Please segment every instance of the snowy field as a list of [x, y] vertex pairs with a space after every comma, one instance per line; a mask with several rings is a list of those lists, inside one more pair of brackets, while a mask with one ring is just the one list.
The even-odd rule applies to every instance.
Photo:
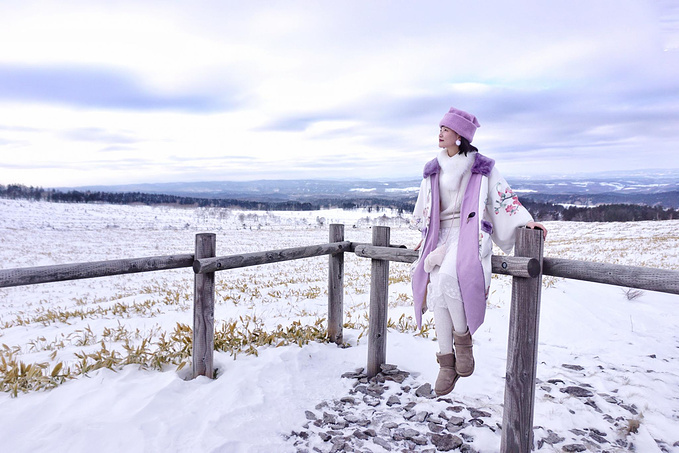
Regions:
[[[374, 401], [355, 387], [356, 379], [340, 377], [366, 365], [370, 261], [348, 254], [345, 260], [345, 349], [316, 340], [327, 312], [327, 256], [217, 273], [216, 330], [224, 333], [222, 350], [215, 353], [216, 379], [185, 380], [191, 365], [186, 360], [186, 328], [192, 325], [193, 272], [187, 269], [0, 289], [0, 380], [0, 451], [24, 452], [166, 452], [437, 451], [432, 439], [442, 426], [463, 441], [461, 451], [497, 452], [500, 444], [511, 278], [495, 275], [485, 323], [475, 335], [476, 370], [473, 376], [461, 379], [447, 401], [416, 395], [409, 389], [436, 381], [434, 328], [418, 333], [413, 328], [408, 264], [390, 263], [388, 362], [409, 374], [404, 383], [386, 383], [384, 392]], [[545, 277], [543, 283], [534, 430], [538, 451], [600, 451], [679, 452], [679, 296]], [[329, 223], [344, 223], [346, 240], [369, 243], [372, 225], [391, 225], [391, 243], [413, 246], [419, 238], [395, 212], [333, 211], [306, 212], [245, 212], [217, 209], [61, 204], [0, 199], [0, 256], [2, 269], [193, 252], [195, 233], [217, 233], [217, 256], [326, 243]], [[545, 256], [679, 270], [679, 221], [625, 223], [582, 223], [550, 222]], [[430, 313], [425, 315], [425, 326], [433, 327]], [[260, 346], [268, 334], [273, 345]]]

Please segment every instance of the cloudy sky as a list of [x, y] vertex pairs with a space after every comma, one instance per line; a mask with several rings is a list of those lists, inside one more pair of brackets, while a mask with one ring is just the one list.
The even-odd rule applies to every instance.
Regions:
[[438, 121], [451, 105], [476, 114], [481, 124], [473, 142], [507, 175], [580, 174], [593, 171], [679, 168], [679, 5], [675, 0], [471, 1], [171, 1], [1, 1], [0, 6], [0, 184], [17, 183], [47, 187], [148, 182], [317, 178], [418, 178], [423, 164], [437, 153]]

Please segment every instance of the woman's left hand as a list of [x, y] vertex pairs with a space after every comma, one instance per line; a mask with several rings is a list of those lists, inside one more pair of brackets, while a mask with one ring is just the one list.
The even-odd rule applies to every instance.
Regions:
[[537, 228], [541, 229], [543, 232], [543, 239], [546, 239], [547, 234], [547, 230], [541, 223], [535, 222], [528, 222], [525, 226], [532, 229]]

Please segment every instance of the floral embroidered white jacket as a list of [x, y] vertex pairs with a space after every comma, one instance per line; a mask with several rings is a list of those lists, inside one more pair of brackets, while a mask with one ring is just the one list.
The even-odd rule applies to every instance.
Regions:
[[[505, 180], [495, 168], [493, 160], [477, 153], [465, 191], [460, 214], [460, 231], [458, 243], [457, 272], [464, 306], [470, 332], [473, 334], [483, 322], [491, 278], [492, 241], [496, 243], [505, 253], [510, 253], [514, 246], [517, 228], [525, 225], [533, 220], [531, 215], [521, 204]], [[417, 325], [421, 328], [421, 318], [425, 304], [426, 291], [429, 275], [424, 269], [424, 262], [429, 253], [436, 247], [440, 221], [440, 199], [438, 179], [440, 168], [436, 158], [425, 165], [420, 191], [415, 207], [411, 224], [422, 232], [423, 239], [418, 260], [413, 265], [412, 285]]]

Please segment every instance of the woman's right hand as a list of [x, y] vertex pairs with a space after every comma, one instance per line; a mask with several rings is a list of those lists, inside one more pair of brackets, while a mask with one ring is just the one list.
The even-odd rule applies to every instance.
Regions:
[[533, 222], [529, 222], [525, 225], [526, 227], [527, 228], [534, 229], [536, 228], [542, 230], [543, 234], [543, 239], [546, 239], [547, 233], [547, 229], [540, 223], [532, 221]]

